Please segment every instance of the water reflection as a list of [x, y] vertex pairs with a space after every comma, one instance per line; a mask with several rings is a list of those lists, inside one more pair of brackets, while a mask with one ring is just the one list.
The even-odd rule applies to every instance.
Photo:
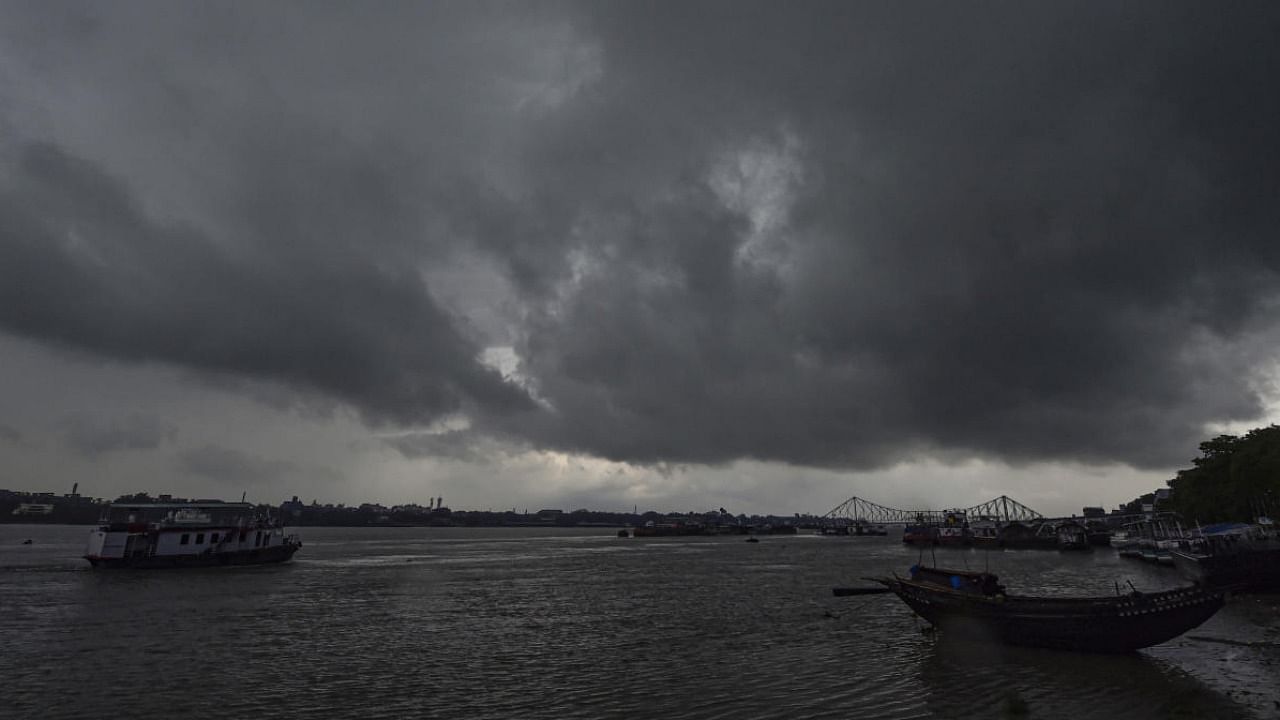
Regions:
[[1159, 720], [1171, 718], [1246, 718], [1250, 714], [1229, 698], [1169, 664], [1143, 654], [1113, 655], [1092, 655], [978, 643], [940, 636], [922, 652], [917, 675], [925, 691], [927, 708], [938, 718], [987, 718], [1024, 713], [1035, 718], [1116, 717]]

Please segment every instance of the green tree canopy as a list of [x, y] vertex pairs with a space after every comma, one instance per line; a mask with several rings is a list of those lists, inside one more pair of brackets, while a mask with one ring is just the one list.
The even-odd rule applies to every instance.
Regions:
[[1179, 471], [1168, 483], [1172, 490], [1172, 506], [1187, 519], [1203, 523], [1225, 521], [1249, 521], [1261, 514], [1280, 515], [1280, 426], [1273, 425], [1248, 431], [1244, 436], [1222, 435], [1200, 444], [1200, 456], [1192, 460], [1193, 467]]

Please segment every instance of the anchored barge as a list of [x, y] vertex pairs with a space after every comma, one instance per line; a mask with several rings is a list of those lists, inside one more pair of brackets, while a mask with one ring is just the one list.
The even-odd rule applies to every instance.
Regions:
[[1197, 627], [1216, 613], [1224, 604], [1224, 593], [1196, 586], [1154, 593], [1133, 592], [1114, 596], [1069, 598], [1008, 595], [995, 574], [914, 566], [910, 578], [867, 578], [881, 583], [897, 595], [918, 615], [946, 632], [1012, 644], [1078, 651], [1123, 653], [1162, 643]]
[[190, 503], [114, 503], [105, 511], [101, 526], [91, 531], [84, 557], [95, 567], [159, 568], [262, 564], [288, 561], [301, 546], [299, 539], [269, 517], [259, 515], [250, 503], [194, 502]]

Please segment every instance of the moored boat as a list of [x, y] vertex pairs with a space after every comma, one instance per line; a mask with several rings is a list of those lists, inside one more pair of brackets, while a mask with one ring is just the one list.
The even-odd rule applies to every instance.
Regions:
[[937, 544], [944, 546], [967, 546], [971, 544], [970, 534], [968, 528], [969, 526], [966, 515], [963, 511], [954, 510], [946, 512], [942, 522], [937, 528]]
[[926, 524], [906, 525], [903, 532], [902, 540], [904, 543], [916, 545], [936, 545], [938, 541], [937, 539], [938, 528], [934, 526]]
[[945, 526], [937, 528], [937, 544], [944, 546], [966, 546], [970, 544], [970, 538], [967, 529], [961, 526]]
[[1111, 533], [1105, 522], [1095, 519], [1086, 521], [1085, 526], [1088, 542], [1091, 546], [1100, 547], [1110, 547]]
[[1177, 568], [1187, 578], [1209, 586], [1247, 591], [1263, 591], [1280, 589], [1280, 539], [1269, 524], [1223, 523], [1202, 528], [1200, 538], [1188, 547], [1175, 549], [1171, 554]]
[[969, 529], [972, 543], [975, 547], [992, 548], [1003, 546], [1000, 536], [1000, 529], [995, 521], [983, 519], [971, 523]]
[[1039, 526], [1033, 526], [1014, 521], [1006, 524], [998, 530], [999, 536], [998, 544], [1003, 547], [1019, 549], [1039, 547], [1040, 543], [1037, 539]]
[[859, 521], [853, 528], [853, 534], [860, 536], [887, 536], [888, 532], [887, 526], [882, 524], [872, 524]]
[[1136, 536], [1130, 535], [1129, 531], [1125, 529], [1121, 529], [1112, 534], [1110, 538], [1110, 544], [1117, 552], [1120, 557], [1141, 557], [1141, 552], [1138, 544], [1139, 540]]
[[668, 522], [658, 523], [649, 520], [643, 525], [633, 528], [632, 535], [637, 538], [648, 537], [683, 536], [704, 535], [704, 530], [701, 525]]
[[1170, 640], [1204, 623], [1224, 605], [1223, 592], [1195, 586], [1154, 593], [1137, 592], [1101, 597], [1037, 597], [1008, 595], [995, 574], [914, 566], [909, 578], [867, 578], [882, 583], [901, 598], [915, 613], [945, 632], [1015, 645], [1093, 652], [1126, 653]]
[[91, 531], [84, 557], [95, 567], [120, 568], [162, 568], [275, 563], [289, 560], [302, 545], [296, 534], [285, 534], [285, 529], [272, 518], [258, 514], [251, 503], [202, 502], [176, 503], [112, 503], [105, 512], [100, 526]]
[[1058, 548], [1063, 551], [1087, 551], [1092, 550], [1092, 546], [1089, 542], [1087, 532], [1084, 526], [1074, 521], [1066, 521], [1058, 525], [1056, 529]]
[[1171, 514], [1162, 514], [1131, 523], [1125, 526], [1131, 537], [1137, 536], [1138, 555], [1146, 561], [1168, 566], [1173, 566], [1173, 551], [1180, 548], [1184, 549], [1189, 546], [1190, 537], [1177, 518]]

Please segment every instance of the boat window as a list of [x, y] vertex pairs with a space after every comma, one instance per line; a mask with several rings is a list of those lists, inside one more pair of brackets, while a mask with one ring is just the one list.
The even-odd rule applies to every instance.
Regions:
[[204, 544], [204, 533], [197, 533], [195, 543], [198, 544]]
[[239, 540], [240, 542], [244, 542], [247, 536], [247, 531], [245, 530], [241, 530], [239, 536]]
[[190, 533], [183, 533], [180, 538], [180, 545], [185, 545], [189, 544], [190, 538]]
[[262, 534], [260, 530], [256, 532], [254, 546], [257, 547], [261, 544], [261, 538]]
[[216, 533], [212, 533], [210, 538], [210, 542], [215, 544], [218, 542], [219, 538], [219, 533], [214, 532]]

